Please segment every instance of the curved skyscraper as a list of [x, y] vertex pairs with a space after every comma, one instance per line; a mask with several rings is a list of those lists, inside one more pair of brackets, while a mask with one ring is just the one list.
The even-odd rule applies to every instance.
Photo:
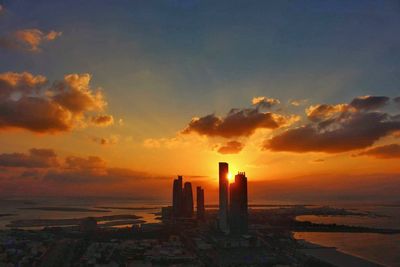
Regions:
[[178, 217], [182, 216], [183, 204], [183, 200], [182, 181], [182, 176], [178, 176], [178, 178], [173, 180], [173, 215], [174, 217]]
[[228, 167], [228, 163], [223, 162], [219, 162], [219, 205], [218, 222], [219, 228], [222, 232], [227, 233], [229, 233], [228, 214], [228, 195], [229, 191], [228, 190], [229, 185], [228, 176], [229, 171]]
[[188, 217], [189, 218], [193, 216], [194, 207], [193, 198], [192, 186], [190, 182], [186, 182], [184, 183], [183, 194], [183, 213], [184, 217]]
[[230, 233], [235, 234], [243, 234], [247, 233], [248, 229], [248, 205], [247, 182], [247, 178], [244, 172], [239, 172], [235, 177], [235, 182], [230, 184], [230, 208], [229, 212], [230, 222]]

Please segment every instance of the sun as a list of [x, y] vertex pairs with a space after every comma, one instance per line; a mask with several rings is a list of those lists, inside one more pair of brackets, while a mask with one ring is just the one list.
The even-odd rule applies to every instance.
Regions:
[[228, 181], [232, 181], [232, 174], [229, 172], [228, 171], [227, 177]]

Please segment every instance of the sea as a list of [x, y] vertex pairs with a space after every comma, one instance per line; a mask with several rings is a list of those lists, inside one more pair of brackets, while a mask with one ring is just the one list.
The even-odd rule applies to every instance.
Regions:
[[[335, 247], [339, 251], [387, 266], [392, 267], [400, 267], [400, 234], [385, 234], [363, 233], [324, 233], [302, 232], [295, 232], [293, 236], [297, 239], [303, 239], [309, 242], [329, 247]], [[334, 223], [344, 225], [360, 226], [391, 229], [400, 229], [400, 205], [391, 205], [363, 204], [359, 205], [343, 204], [339, 208], [351, 209], [355, 211], [371, 212], [371, 214], [381, 215], [379, 216], [318, 216], [310, 215], [298, 216], [296, 220], [305, 221], [310, 221], [316, 223]]]
[[[43, 219], [64, 219], [119, 215], [138, 215], [146, 223], [157, 223], [161, 207], [171, 205], [168, 201], [133, 199], [105, 198], [33, 198], [26, 199], [15, 198], [0, 199], [0, 214], [11, 214], [7, 216], [0, 216], [0, 229], [9, 229], [8, 224], [14, 220]], [[329, 247], [335, 247], [339, 251], [390, 267], [400, 267], [400, 234], [391, 235], [387, 234], [355, 233], [327, 233], [295, 232], [294, 238]], [[317, 223], [333, 223], [347, 225], [381, 228], [400, 229], [400, 205], [356, 204], [348, 204], [344, 203], [339, 205], [328, 205], [332, 207], [343, 208], [354, 211], [369, 212], [372, 216], [316, 216], [310, 215], [298, 216], [297, 220], [309, 221]], [[42, 227], [29, 227], [25, 229], [41, 229]], [[274, 205], [288, 204], [274, 201]], [[261, 204], [270, 205], [270, 201]], [[128, 225], [120, 225], [116, 227], [125, 227]]]

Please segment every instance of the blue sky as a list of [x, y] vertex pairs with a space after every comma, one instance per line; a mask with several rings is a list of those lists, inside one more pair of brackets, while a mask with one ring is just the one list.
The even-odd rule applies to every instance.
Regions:
[[398, 91], [400, 62], [399, 51], [400, 37], [398, 30], [400, 23], [400, 7], [397, 1], [100, 1], [14, 1], [2, 1], [8, 12], [2, 18], [0, 29], [3, 33], [23, 28], [34, 28], [62, 31], [64, 35], [55, 44], [48, 44], [43, 53], [31, 54], [0, 51], [0, 71], [28, 71], [38, 74], [44, 74], [53, 79], [60, 79], [65, 73], [88, 72], [93, 75], [93, 82], [104, 87], [115, 112], [128, 112], [146, 114], [151, 108], [150, 118], [160, 116], [178, 116], [187, 121], [193, 114], [182, 114], [182, 110], [200, 113], [213, 111], [224, 112], [231, 107], [245, 107], [254, 95], [266, 95], [283, 99], [308, 98], [316, 102], [341, 102], [358, 95], [369, 94], [395, 95]]

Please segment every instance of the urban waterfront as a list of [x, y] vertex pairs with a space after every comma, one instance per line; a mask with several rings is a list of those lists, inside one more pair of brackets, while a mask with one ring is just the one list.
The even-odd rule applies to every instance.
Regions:
[[[50, 198], [44, 199], [33, 198], [29, 199], [15, 199], [1, 200], [0, 204], [3, 213], [14, 214], [14, 215], [0, 217], [0, 221], [3, 232], [10, 228], [5, 226], [11, 221], [18, 219], [63, 219], [130, 214], [139, 215], [144, 224], [162, 224], [160, 209], [171, 204], [170, 201], [120, 199], [116, 198], [110, 199], [75, 199], [71, 198], [65, 199]], [[336, 247], [339, 251], [387, 266], [400, 266], [397, 253], [400, 242], [400, 234], [393, 235], [372, 233], [311, 232], [300, 232], [294, 231], [294, 239], [303, 239], [309, 242], [328, 247]], [[395, 206], [373, 205], [356, 205], [344, 202], [342, 206], [336, 205], [334, 207], [363, 213], [368, 212], [371, 216], [347, 215], [302, 215], [295, 217], [300, 221], [307, 221], [326, 224], [334, 223], [338, 224], [391, 229], [398, 225], [399, 215], [399, 207]], [[296, 203], [289, 204], [277, 201], [267, 201], [249, 204], [249, 214], [253, 211], [292, 208]], [[114, 227], [131, 229], [132, 224], [127, 223], [113, 226]], [[206, 212], [213, 212], [218, 205], [211, 204], [206, 208]], [[324, 207], [323, 203], [308, 203], [309, 207]], [[38, 231], [44, 227], [22, 227], [22, 229], [34, 229]]]

